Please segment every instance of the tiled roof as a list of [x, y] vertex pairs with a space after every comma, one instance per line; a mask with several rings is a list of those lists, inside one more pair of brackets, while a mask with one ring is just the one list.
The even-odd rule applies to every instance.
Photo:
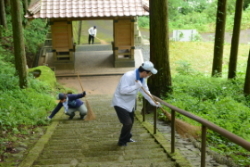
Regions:
[[84, 18], [107, 17], [113, 17], [134, 16], [142, 16], [149, 15], [148, 10], [149, 4], [148, 6], [148, 1], [142, 0], [41, 0], [33, 4], [28, 9], [28, 13], [24, 16], [27, 18]]

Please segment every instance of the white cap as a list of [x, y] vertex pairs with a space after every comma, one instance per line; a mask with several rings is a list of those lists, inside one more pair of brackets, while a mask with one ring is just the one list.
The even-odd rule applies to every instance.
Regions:
[[149, 61], [145, 61], [144, 64], [143, 62], [141, 66], [144, 70], [149, 71], [153, 74], [156, 74], [158, 72], [154, 67], [153, 63]]

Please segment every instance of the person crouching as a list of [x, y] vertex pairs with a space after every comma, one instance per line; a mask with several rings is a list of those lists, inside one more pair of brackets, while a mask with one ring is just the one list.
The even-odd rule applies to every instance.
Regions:
[[84, 119], [87, 113], [87, 109], [83, 101], [80, 100], [80, 98], [85, 97], [86, 93], [85, 90], [83, 93], [77, 94], [69, 94], [59, 93], [57, 97], [57, 101], [58, 99], [59, 101], [57, 105], [52, 112], [48, 118], [48, 119], [52, 119], [57, 113], [61, 108], [62, 107], [64, 107], [64, 110], [65, 114], [69, 116], [69, 119], [73, 119], [74, 116], [76, 111], [79, 111], [80, 119]]

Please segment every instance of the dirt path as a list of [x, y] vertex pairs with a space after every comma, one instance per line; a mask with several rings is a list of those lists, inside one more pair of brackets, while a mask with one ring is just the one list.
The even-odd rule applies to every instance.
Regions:
[[[115, 75], [117, 76], [102, 76], [84, 77], [80, 77], [80, 80], [82, 83], [84, 90], [86, 90], [87, 94], [92, 95], [104, 95], [108, 94], [109, 95], [113, 94], [121, 76], [119, 75]], [[66, 87], [76, 90], [77, 92], [81, 92], [82, 90], [78, 79], [76, 78], [78, 77], [58, 77], [57, 80], [58, 82]]]
[[[104, 20], [106, 21], [100, 20], [97, 20], [93, 21], [87, 21], [87, 24], [90, 26], [96, 25], [98, 29], [98, 33], [97, 38], [100, 42], [100, 43], [105, 44], [110, 43], [113, 39], [113, 24], [112, 20]], [[250, 29], [246, 29], [248, 30], [241, 30], [240, 35], [240, 43], [244, 44], [248, 44], [250, 41]], [[215, 33], [201, 33], [201, 41], [206, 42], [214, 42], [214, 39]], [[148, 39], [149, 39], [149, 31], [148, 29], [140, 28], [141, 33], [143, 38]], [[232, 33], [233, 32], [226, 32], [224, 38], [226, 43], [231, 43]], [[169, 36], [171, 39], [173, 34], [171, 32], [169, 35]]]
[[[241, 30], [240, 35], [240, 43], [244, 44], [248, 44], [250, 41], [250, 29], [246, 29], [248, 30]], [[201, 41], [204, 42], [214, 42], [214, 39], [215, 33], [202, 33], [200, 34], [201, 36]], [[224, 38], [226, 43], [231, 43], [232, 33], [233, 32], [226, 32]], [[145, 29], [140, 29], [141, 31], [142, 36], [147, 39], [149, 39], [149, 30]], [[171, 32], [169, 35], [169, 36], [171, 39], [173, 34]]]

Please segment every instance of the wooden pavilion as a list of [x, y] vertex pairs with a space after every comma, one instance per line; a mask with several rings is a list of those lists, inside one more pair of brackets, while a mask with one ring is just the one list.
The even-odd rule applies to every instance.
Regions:
[[114, 60], [114, 67], [131, 67], [135, 66], [134, 55], [135, 44], [134, 37], [134, 25], [136, 21], [136, 16], [144, 16], [149, 15], [148, 10], [148, 1], [142, 0], [34, 0], [30, 5], [25, 16], [26, 18], [31, 19], [36, 19], [38, 18], [47, 19], [50, 25], [51, 31], [53, 58], [55, 62], [74, 62], [75, 60], [74, 56], [75, 52], [75, 48], [73, 40], [72, 21], [89, 20], [113, 20], [113, 40], [112, 44]]

